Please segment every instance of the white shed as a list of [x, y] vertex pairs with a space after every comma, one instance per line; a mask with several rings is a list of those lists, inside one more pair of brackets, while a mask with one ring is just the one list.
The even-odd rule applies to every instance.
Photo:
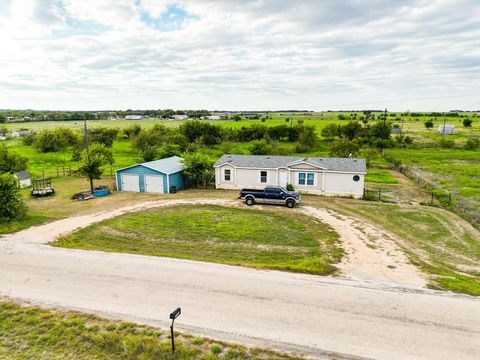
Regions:
[[14, 177], [17, 179], [19, 187], [23, 189], [23, 188], [27, 188], [31, 186], [31, 176], [29, 172], [25, 171], [19, 171], [14, 174]]
[[438, 129], [438, 133], [441, 134], [446, 134], [448, 135], [453, 134], [455, 133], [455, 129], [454, 125], [440, 125]]

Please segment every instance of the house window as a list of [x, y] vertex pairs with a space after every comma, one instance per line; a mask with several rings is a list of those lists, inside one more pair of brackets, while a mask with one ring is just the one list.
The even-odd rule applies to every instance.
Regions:
[[299, 173], [298, 176], [298, 184], [300, 185], [304, 185], [313, 186], [314, 184], [315, 174], [313, 173]]
[[314, 185], [314, 178], [315, 174], [313, 173], [307, 173], [307, 185], [312, 186]]
[[261, 171], [260, 174], [260, 182], [263, 183], [267, 183], [267, 171]]
[[358, 175], [354, 175], [353, 178], [354, 181], [357, 182], [360, 180], [360, 176]]
[[298, 181], [299, 185], [305, 185], [305, 181], [307, 180], [305, 180], [306, 174], [304, 173], [299, 173], [298, 176]]
[[225, 169], [224, 172], [224, 181], [231, 181], [231, 170], [229, 169]]

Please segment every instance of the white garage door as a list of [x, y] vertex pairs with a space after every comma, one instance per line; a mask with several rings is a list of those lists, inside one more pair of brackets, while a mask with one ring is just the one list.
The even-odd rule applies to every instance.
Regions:
[[140, 191], [139, 186], [139, 177], [138, 175], [126, 174], [122, 174], [122, 191], [127, 191], [138, 192]]
[[156, 193], [164, 193], [163, 176], [146, 175], [145, 178], [145, 192]]

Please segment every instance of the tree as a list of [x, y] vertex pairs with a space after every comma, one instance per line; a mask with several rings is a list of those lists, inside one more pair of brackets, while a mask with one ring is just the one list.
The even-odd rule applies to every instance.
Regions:
[[347, 140], [352, 140], [359, 136], [361, 131], [362, 131], [362, 126], [359, 122], [355, 121], [351, 121], [347, 124], [342, 126], [341, 129], [343, 135], [349, 139]]
[[232, 120], [236, 122], [240, 121], [241, 120], [241, 116], [239, 114], [235, 114], [234, 116], [233, 114]]
[[378, 150], [370, 148], [366, 148], [361, 150], [361, 156], [365, 158], [367, 166], [370, 165], [371, 161], [379, 156], [379, 154]]
[[302, 127], [299, 134], [298, 142], [303, 145], [309, 149], [313, 146], [314, 146], [317, 140], [315, 129], [313, 126], [302, 126]]
[[12, 174], [0, 174], [0, 223], [10, 222], [11, 221], [20, 219], [25, 216], [26, 212], [26, 207], [22, 199], [22, 197], [18, 188], [18, 185], [16, 180]]
[[465, 118], [463, 121], [463, 126], [466, 127], [471, 127], [472, 125], [472, 120], [468, 118]]
[[424, 122], [424, 124], [425, 128], [429, 130], [433, 128], [434, 124], [432, 120], [428, 120]]
[[0, 145], [0, 173], [14, 173], [18, 171], [26, 170], [27, 166], [28, 159], [14, 152], [9, 151], [9, 149], [4, 145]]
[[55, 152], [63, 149], [68, 146], [78, 144], [79, 140], [78, 135], [68, 128], [57, 128], [53, 130], [47, 129], [41, 131], [36, 135], [34, 140], [33, 145], [38, 151], [43, 152]]
[[334, 140], [336, 136], [340, 136], [341, 131], [337, 125], [333, 123], [331, 123], [326, 126], [326, 127], [322, 129], [321, 134], [327, 141], [332, 141]]
[[119, 131], [118, 129], [114, 128], [95, 128], [90, 130], [89, 131], [89, 141], [93, 143], [94, 142], [100, 143], [103, 144], [108, 147], [112, 147], [113, 143], [113, 142], [116, 138]]
[[112, 150], [106, 147], [105, 145], [97, 143], [93, 143], [89, 149], [84, 149], [81, 155], [79, 171], [85, 176], [89, 179], [91, 192], [93, 193], [94, 189], [93, 180], [96, 179], [100, 179], [103, 172], [103, 167], [108, 164], [112, 165], [114, 161], [113, 159]]
[[334, 143], [333, 144], [330, 150], [330, 156], [345, 158], [350, 157], [356, 157], [358, 154], [360, 149], [359, 147], [355, 142], [346, 140], [339, 140]]
[[6, 119], [6, 116], [5, 115], [0, 113], [0, 123], [5, 123]]
[[176, 156], [180, 156], [181, 154], [180, 146], [176, 144], [170, 143], [165, 143], [157, 150], [157, 154], [159, 159], [170, 158], [168, 157]]
[[256, 141], [252, 141], [251, 146], [250, 144], [249, 150], [252, 155], [265, 155], [271, 153], [272, 149], [271, 145], [270, 145], [264, 140], [254, 140]]
[[184, 153], [182, 162], [185, 166], [184, 173], [188, 177], [196, 179], [197, 183], [198, 187], [202, 180], [207, 188], [208, 184], [208, 180], [214, 174], [213, 165], [214, 161], [207, 155], [203, 153], [196, 152], [192, 153]]

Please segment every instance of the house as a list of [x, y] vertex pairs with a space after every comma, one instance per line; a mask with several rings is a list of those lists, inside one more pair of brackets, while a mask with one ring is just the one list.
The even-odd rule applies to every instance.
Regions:
[[441, 134], [446, 134], [450, 135], [455, 133], [455, 129], [454, 125], [440, 125], [438, 128], [438, 133]]
[[31, 186], [31, 176], [29, 172], [25, 171], [19, 171], [14, 174], [14, 176], [17, 180], [18, 184], [19, 187], [23, 189], [23, 188], [27, 188]]
[[0, 135], [0, 141], [5, 141], [7, 139], [4, 135]]
[[135, 165], [121, 169], [116, 170], [116, 175], [117, 191], [143, 192], [158, 193], [170, 193], [185, 187], [185, 179], [183, 174], [184, 166], [180, 157], [175, 156], [169, 158], [153, 161]]
[[126, 115], [125, 118], [125, 120], [143, 120], [144, 118], [144, 116], [142, 115]]
[[11, 132], [11, 136], [14, 138], [17, 138], [21, 136], [26, 136], [31, 134], [32, 133], [31, 130], [25, 129], [21, 129], [19, 130], [15, 130]]
[[173, 115], [172, 118], [174, 120], [186, 120], [188, 119], [188, 115]]
[[207, 119], [210, 120], [220, 120], [221, 118], [220, 116], [214, 115], [210, 115], [212, 116], [208, 116]]
[[286, 187], [288, 183], [293, 185], [296, 190], [306, 193], [334, 196], [351, 196], [358, 198], [363, 197], [364, 185], [364, 178], [367, 172], [365, 159], [349, 158], [332, 158], [310, 157], [247, 155], [229, 155], [225, 154], [214, 164], [216, 181], [216, 187], [220, 189], [263, 188], [267, 186], [279, 186]]

